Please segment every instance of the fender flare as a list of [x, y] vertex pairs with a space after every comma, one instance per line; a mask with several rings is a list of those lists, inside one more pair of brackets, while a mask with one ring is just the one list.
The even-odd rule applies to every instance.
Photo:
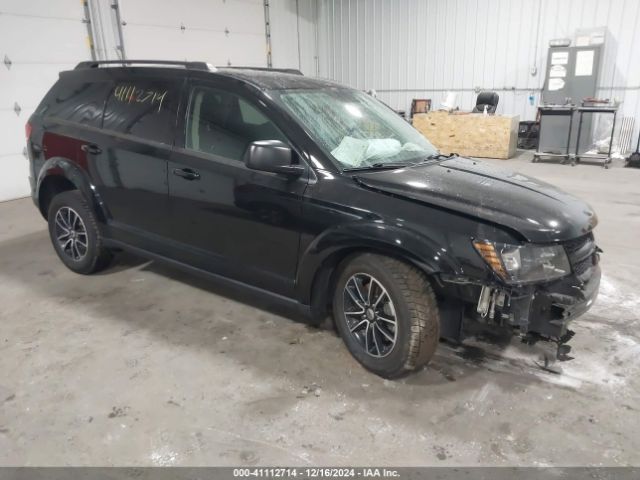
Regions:
[[462, 267], [459, 262], [450, 256], [442, 246], [431, 239], [412, 230], [382, 223], [370, 222], [359, 222], [335, 226], [323, 232], [312, 241], [300, 257], [296, 284], [299, 301], [304, 304], [312, 304], [315, 287], [323, 288], [328, 285], [317, 285], [318, 276], [328, 262], [332, 270], [336, 265], [334, 261], [340, 261], [352, 252], [359, 251], [371, 251], [389, 255], [411, 263], [428, 274], [440, 273], [455, 274], [462, 272]]
[[63, 157], [50, 157], [43, 165], [40, 170], [36, 184], [35, 193], [35, 200], [42, 213], [40, 194], [42, 186], [47, 179], [55, 176], [64, 178], [72, 183], [85, 197], [92, 205], [96, 214], [101, 221], [105, 221], [108, 217], [108, 211], [95, 186], [90, 180], [87, 172], [74, 162]]

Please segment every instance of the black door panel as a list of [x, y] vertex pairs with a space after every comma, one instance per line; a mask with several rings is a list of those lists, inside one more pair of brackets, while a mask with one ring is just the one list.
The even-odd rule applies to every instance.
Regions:
[[303, 178], [292, 180], [283, 176], [249, 170], [243, 164], [223, 159], [202, 158], [199, 154], [182, 150], [175, 153], [169, 164], [169, 170], [190, 170], [199, 172], [199, 179], [195, 181], [172, 175], [169, 180], [172, 224], [171, 238], [184, 244], [188, 251], [184, 252], [183, 260], [188, 262], [198, 257], [198, 263], [203, 261], [202, 257], [208, 257], [205, 263], [218, 273], [255, 285], [266, 287], [284, 295], [292, 291], [295, 275], [300, 234], [297, 230], [301, 213], [301, 197], [308, 182]]
[[308, 174], [294, 179], [281, 175], [248, 169], [242, 160], [245, 149], [251, 141], [263, 139], [287, 140], [262, 111], [251, 101], [223, 88], [195, 86], [189, 99], [185, 125], [185, 148], [175, 148], [168, 166], [169, 176], [170, 213], [172, 220], [171, 239], [185, 245], [181, 260], [202, 265], [220, 274], [285, 295], [292, 295], [297, 265], [300, 234], [298, 230], [302, 208], [302, 196], [307, 185]]
[[114, 80], [111, 92], [106, 101], [102, 132], [87, 142], [86, 155], [92, 158], [99, 193], [108, 208], [110, 215], [108, 220], [113, 236], [145, 248], [155, 249], [150, 239], [167, 237], [170, 230], [168, 211], [168, 175], [167, 164], [174, 141], [176, 121], [183, 80], [179, 79], [159, 81], [149, 77], [137, 77]]
[[120, 228], [131, 227], [157, 235], [166, 235], [169, 229], [168, 208], [167, 163], [170, 155], [170, 146], [151, 146], [134, 139], [124, 139], [116, 135], [105, 134], [105, 141], [100, 154], [92, 156], [99, 192], [103, 200], [108, 207], [111, 217], [109, 222], [113, 227]]

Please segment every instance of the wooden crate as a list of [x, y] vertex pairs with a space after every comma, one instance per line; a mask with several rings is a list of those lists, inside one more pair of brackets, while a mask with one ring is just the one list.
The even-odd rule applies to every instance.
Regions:
[[488, 116], [481, 114], [450, 114], [444, 111], [435, 111], [423, 114], [416, 114], [413, 118], [413, 125], [418, 130], [433, 144], [444, 153], [454, 152], [464, 156], [506, 159], [511, 158], [516, 152], [519, 116], [498, 115]]

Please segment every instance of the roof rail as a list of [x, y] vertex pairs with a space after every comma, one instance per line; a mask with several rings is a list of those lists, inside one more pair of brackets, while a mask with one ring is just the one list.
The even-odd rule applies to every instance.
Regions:
[[300, 70], [296, 69], [288, 68], [276, 68], [260, 67], [238, 66], [218, 66], [217, 69], [228, 69], [249, 70], [285, 73], [303, 76], [303, 74]]
[[97, 68], [103, 65], [112, 65], [131, 66], [135, 64], [140, 65], [176, 65], [183, 66], [187, 69], [202, 70], [210, 70], [215, 68], [209, 66], [206, 62], [192, 61], [178, 61], [156, 60], [131, 60], [127, 59], [125, 60], [91, 61], [84, 61], [77, 64], [75, 69], [80, 69]]

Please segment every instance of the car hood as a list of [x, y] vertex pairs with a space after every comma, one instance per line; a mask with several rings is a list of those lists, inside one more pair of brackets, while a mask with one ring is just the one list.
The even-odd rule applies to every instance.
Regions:
[[597, 218], [592, 208], [585, 202], [551, 185], [528, 176], [475, 160], [457, 157], [445, 161], [392, 170], [364, 171], [358, 173], [357, 178], [360, 183], [367, 187], [469, 215], [515, 230], [531, 242], [551, 242], [568, 240], [584, 235], [595, 227]]

